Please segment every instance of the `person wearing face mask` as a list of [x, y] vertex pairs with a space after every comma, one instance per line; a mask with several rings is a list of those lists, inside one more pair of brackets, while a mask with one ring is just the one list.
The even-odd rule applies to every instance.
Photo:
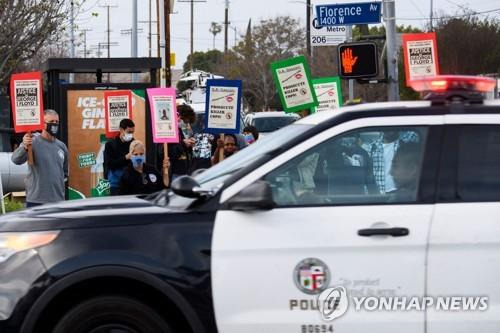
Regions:
[[125, 169], [119, 183], [119, 195], [144, 194], [150, 194], [162, 190], [164, 187], [163, 179], [161, 174], [154, 166], [150, 165], [145, 162], [145, 150], [144, 145], [140, 140], [135, 140], [130, 144], [129, 153], [131, 157], [127, 167]]
[[68, 176], [68, 151], [66, 145], [56, 138], [59, 130], [59, 116], [55, 110], [48, 109], [44, 111], [44, 120], [45, 126], [41, 134], [36, 133], [34, 134], [28, 133], [24, 135], [23, 141], [12, 154], [12, 162], [18, 165], [24, 164], [28, 158], [28, 147], [32, 146], [34, 164], [29, 166], [29, 170], [26, 182], [26, 206], [31, 207], [48, 203], [61, 201], [65, 199], [65, 182]]
[[120, 132], [114, 139], [106, 143], [104, 151], [104, 176], [110, 183], [110, 191], [111, 195], [118, 195], [119, 182], [124, 170], [128, 165], [131, 159], [131, 155], [129, 151], [130, 145], [133, 139], [133, 135], [135, 131], [135, 125], [133, 121], [129, 119], [122, 119], [119, 124]]
[[259, 135], [258, 129], [256, 127], [249, 125], [243, 129], [243, 135], [246, 143], [249, 145], [253, 143], [258, 139]]
[[212, 164], [214, 165], [220, 162], [219, 159], [220, 154], [220, 150], [224, 150], [223, 151], [224, 158], [227, 158], [238, 152], [239, 148], [237, 143], [237, 139], [235, 135], [231, 134], [226, 134], [223, 141], [220, 137], [217, 141], [217, 148], [212, 158]]

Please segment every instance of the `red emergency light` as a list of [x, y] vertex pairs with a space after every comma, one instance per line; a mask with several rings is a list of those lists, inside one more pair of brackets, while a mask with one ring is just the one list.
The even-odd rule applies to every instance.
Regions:
[[458, 91], [483, 92], [488, 92], [494, 90], [497, 82], [493, 79], [485, 77], [472, 76], [452, 75], [439, 75], [437, 76], [429, 77], [413, 80], [409, 82], [410, 86], [417, 92], [435, 92]]

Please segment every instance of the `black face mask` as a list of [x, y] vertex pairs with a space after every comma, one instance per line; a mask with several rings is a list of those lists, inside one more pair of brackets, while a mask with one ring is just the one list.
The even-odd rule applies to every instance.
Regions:
[[46, 125], [46, 129], [48, 133], [55, 137], [58, 133], [59, 128], [59, 124], [57, 123], [47, 123]]

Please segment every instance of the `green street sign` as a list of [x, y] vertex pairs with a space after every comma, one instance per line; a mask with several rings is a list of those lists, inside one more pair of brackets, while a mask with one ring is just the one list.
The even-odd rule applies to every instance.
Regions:
[[271, 64], [272, 74], [285, 112], [297, 112], [305, 109], [309, 109], [318, 105], [318, 103], [311, 80], [311, 76], [308, 64], [304, 56], [300, 56], [276, 62]]
[[324, 78], [318, 78], [312, 80], [315, 91], [318, 101], [319, 105], [311, 109], [313, 113], [318, 112], [326, 111], [330, 111], [338, 109], [342, 106], [343, 102], [342, 97], [341, 82], [339, 77], [326, 77]]
[[80, 154], [77, 156], [79, 163], [79, 167], [82, 168], [83, 168], [97, 164], [96, 163], [96, 156], [94, 152], [89, 152], [91, 153], [84, 153]]

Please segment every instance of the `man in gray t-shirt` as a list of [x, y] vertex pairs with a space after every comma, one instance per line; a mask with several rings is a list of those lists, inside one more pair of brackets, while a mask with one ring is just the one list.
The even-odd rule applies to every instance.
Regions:
[[16, 149], [12, 155], [12, 162], [19, 165], [25, 163], [28, 158], [28, 146], [32, 145], [34, 165], [29, 166], [29, 171], [26, 183], [26, 206], [31, 207], [51, 202], [61, 201], [65, 199], [65, 180], [68, 175], [68, 151], [66, 145], [56, 138], [59, 127], [59, 115], [53, 110], [48, 109], [44, 111], [44, 120], [45, 126], [41, 134], [25, 134], [23, 138], [23, 143]]

